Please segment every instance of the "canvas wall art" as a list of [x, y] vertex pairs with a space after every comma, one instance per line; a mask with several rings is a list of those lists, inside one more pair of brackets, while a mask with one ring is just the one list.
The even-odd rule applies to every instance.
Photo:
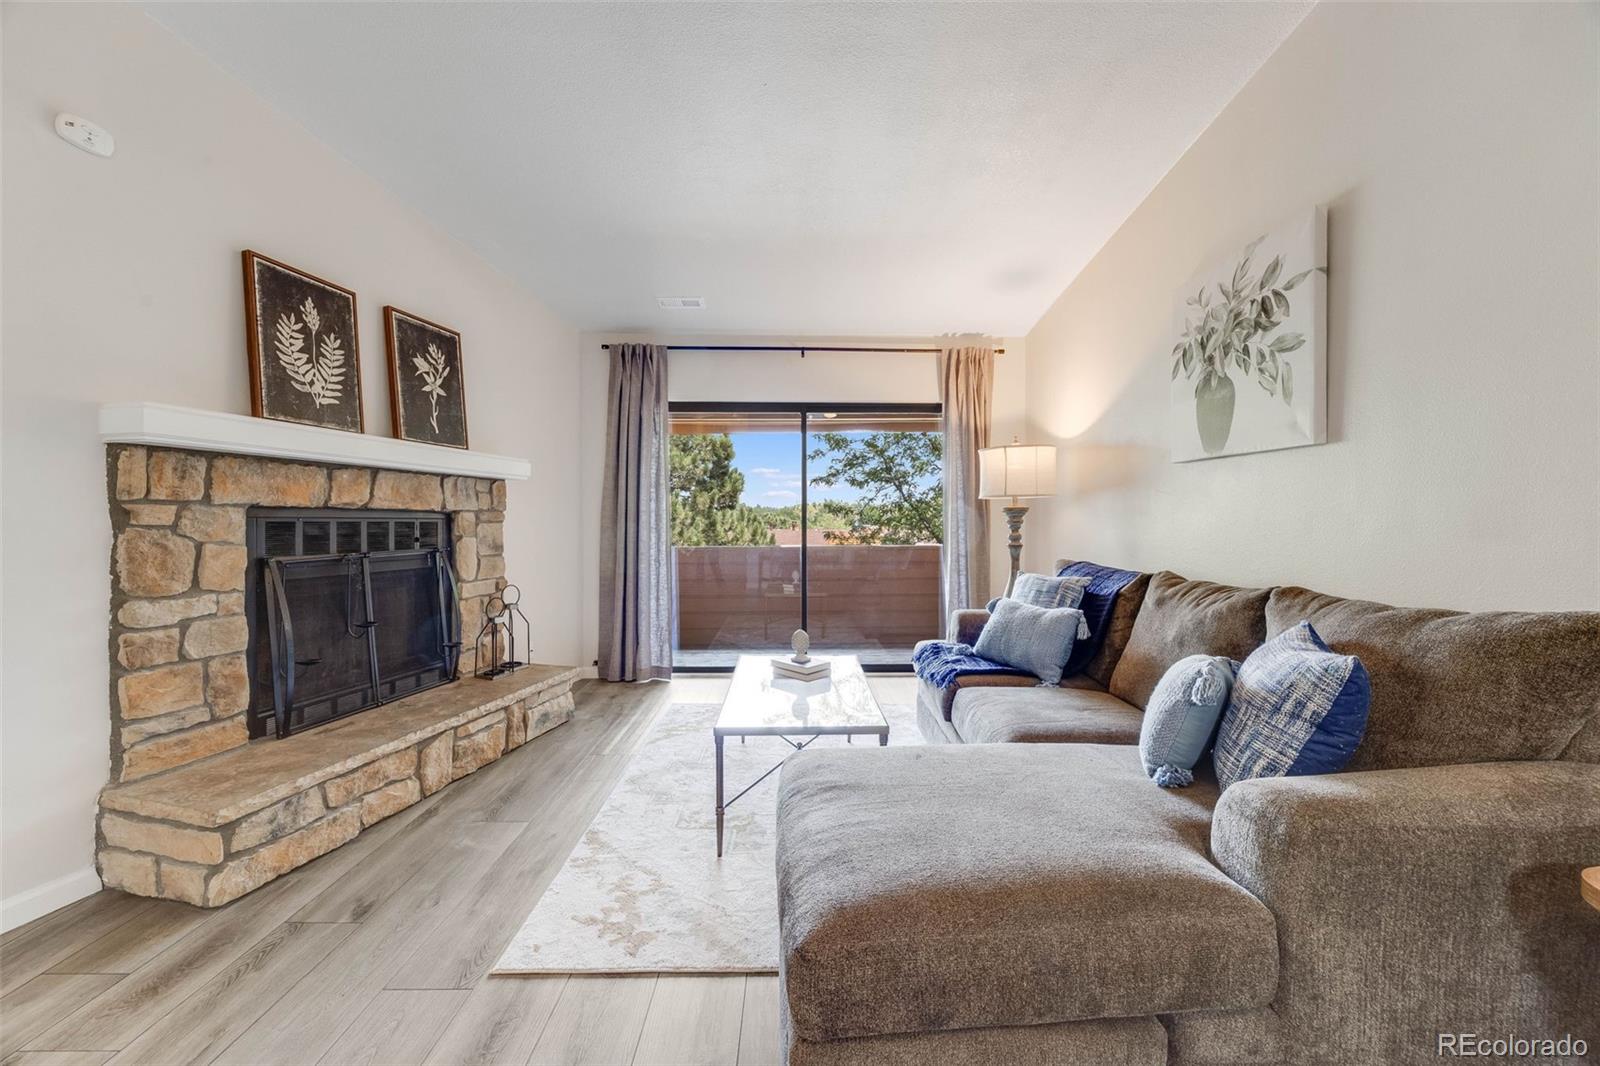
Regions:
[[1319, 206], [1254, 240], [1196, 275], [1183, 292], [1177, 340], [1171, 352], [1169, 413], [1173, 460], [1178, 462], [1325, 443], [1326, 437], [1326, 215]]
[[355, 292], [250, 250], [243, 252], [244, 281], [253, 415], [358, 433], [363, 430], [356, 302]]
[[468, 443], [460, 333], [392, 306], [384, 308], [390, 375], [391, 408], [394, 434], [398, 438], [467, 449]]

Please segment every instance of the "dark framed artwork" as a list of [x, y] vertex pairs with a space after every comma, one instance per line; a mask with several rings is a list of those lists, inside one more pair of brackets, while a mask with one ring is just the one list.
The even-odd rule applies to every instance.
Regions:
[[390, 390], [393, 431], [396, 438], [466, 449], [468, 445], [460, 333], [392, 306], [385, 306], [384, 315], [390, 377]]
[[355, 432], [364, 431], [355, 292], [248, 249], [242, 253], [253, 415], [261, 417]]

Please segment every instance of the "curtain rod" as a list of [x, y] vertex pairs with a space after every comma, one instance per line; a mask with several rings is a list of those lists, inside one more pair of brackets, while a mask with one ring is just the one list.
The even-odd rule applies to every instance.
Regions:
[[[772, 346], [752, 345], [666, 345], [668, 351], [726, 351], [749, 352], [799, 352], [803, 356], [809, 352], [922, 354], [935, 354], [944, 349], [921, 347], [882, 347], [799, 345]], [[1006, 349], [994, 348], [995, 355], [1004, 354]], [[613, 346], [609, 344], [601, 344], [602, 350], [610, 350]]]

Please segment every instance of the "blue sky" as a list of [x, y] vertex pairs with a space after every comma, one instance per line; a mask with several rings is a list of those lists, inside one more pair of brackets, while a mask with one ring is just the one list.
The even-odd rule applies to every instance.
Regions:
[[[734, 466], [745, 475], [745, 488], [740, 501], [748, 505], [783, 506], [799, 503], [800, 498], [800, 434], [796, 432], [737, 432], [730, 434], [734, 447]], [[835, 498], [854, 499], [860, 494], [846, 488], [828, 493]]]
[[[748, 505], [783, 506], [798, 504], [800, 499], [800, 434], [796, 432], [770, 432], [735, 432], [730, 434], [734, 447], [733, 465], [745, 474], [745, 487], [740, 501]], [[851, 502], [860, 498], [862, 492], [843, 485], [824, 488], [813, 486], [811, 493], [812, 500], [832, 499]], [[852, 437], [867, 436], [866, 431], [846, 433]]]

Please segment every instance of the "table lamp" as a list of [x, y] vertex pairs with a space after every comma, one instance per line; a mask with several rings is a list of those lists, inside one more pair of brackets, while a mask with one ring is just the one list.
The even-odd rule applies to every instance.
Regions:
[[1010, 499], [1010, 505], [1003, 507], [1010, 533], [1008, 545], [1012, 565], [1005, 595], [1010, 595], [1019, 570], [1022, 545], [1021, 526], [1029, 507], [1019, 504], [1019, 499], [1052, 496], [1056, 494], [1056, 448], [1052, 446], [1024, 445], [1015, 437], [1010, 445], [979, 449], [980, 499]]

